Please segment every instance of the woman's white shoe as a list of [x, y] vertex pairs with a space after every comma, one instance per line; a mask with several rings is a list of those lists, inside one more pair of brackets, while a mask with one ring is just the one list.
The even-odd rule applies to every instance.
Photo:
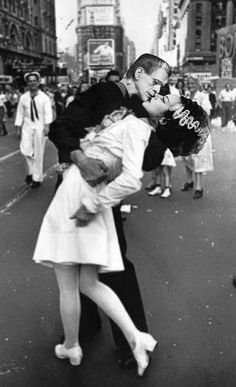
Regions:
[[71, 365], [77, 366], [81, 364], [83, 354], [82, 351], [81, 347], [79, 345], [75, 345], [74, 347], [67, 349], [64, 345], [60, 344], [57, 344], [55, 348], [55, 354], [59, 359], [63, 359], [68, 358], [70, 362]]
[[167, 198], [171, 196], [171, 188], [170, 187], [166, 187], [160, 197], [163, 198]]
[[148, 192], [149, 197], [150, 196], [154, 196], [159, 195], [162, 193], [162, 190], [160, 186], [158, 184], [155, 188]]
[[133, 354], [137, 363], [137, 372], [139, 376], [143, 376], [149, 365], [150, 361], [150, 353], [153, 352], [158, 343], [150, 334], [146, 333], [140, 333], [140, 334], [137, 339], [135, 344], [135, 348], [133, 350]]

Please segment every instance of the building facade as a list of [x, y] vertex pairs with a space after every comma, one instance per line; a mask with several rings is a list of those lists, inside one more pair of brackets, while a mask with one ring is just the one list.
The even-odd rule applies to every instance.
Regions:
[[[158, 26], [157, 31], [158, 37], [158, 54], [169, 62], [175, 72], [181, 75], [194, 74], [202, 81], [206, 81], [211, 78], [225, 76], [229, 74], [236, 77], [235, 70], [235, 56], [236, 50], [235, 45], [236, 35], [234, 26], [236, 22], [236, 0], [163, 0], [158, 17]], [[227, 51], [230, 45], [230, 53]]]
[[184, 73], [196, 73], [204, 77], [221, 76], [219, 68], [219, 44], [218, 35], [220, 30], [230, 24], [236, 23], [236, 11], [233, 0], [179, 0], [180, 20], [180, 27], [178, 31], [178, 41], [180, 48], [180, 60], [181, 68]]
[[227, 2], [226, 15], [226, 27], [222, 28], [217, 31], [217, 67], [219, 74], [220, 78], [236, 78], [236, 4], [232, 0]]
[[[163, 0], [161, 3], [158, 14], [158, 25], [156, 31], [155, 45], [158, 40], [158, 55], [166, 60], [172, 67], [172, 68], [176, 68], [178, 64], [178, 48], [176, 40], [177, 32], [179, 25], [179, 17], [178, 0]], [[155, 50], [152, 51], [155, 53]]]
[[57, 57], [56, 38], [55, 9], [54, 0], [0, 0], [0, 74], [13, 76], [17, 83], [22, 82], [24, 73], [33, 70], [38, 71], [44, 76], [54, 78], [56, 74]]
[[120, 0], [78, 0], [78, 6], [77, 47], [79, 72], [82, 77], [86, 77], [90, 73], [99, 78], [105, 75], [109, 70], [114, 68], [122, 73], [124, 66], [123, 43], [123, 38], [124, 34], [120, 16]]

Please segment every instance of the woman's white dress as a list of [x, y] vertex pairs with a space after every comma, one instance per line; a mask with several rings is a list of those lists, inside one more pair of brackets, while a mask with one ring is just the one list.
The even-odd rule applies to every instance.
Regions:
[[[185, 157], [183, 157], [183, 159], [187, 167], [191, 170], [196, 173], [202, 173], [206, 172], [213, 171], [214, 167], [213, 163], [212, 148], [212, 139], [210, 134], [207, 138], [203, 148], [198, 154], [193, 154], [189, 156]], [[193, 97], [192, 96], [192, 100], [197, 102], [207, 113], [209, 115], [210, 115], [211, 105], [207, 94], [203, 93], [204, 92], [197, 91]]]
[[[144, 151], [148, 143], [151, 131], [151, 126], [131, 115], [98, 133], [90, 133], [81, 144], [86, 156], [100, 159], [106, 164], [109, 170], [108, 183], [104, 183], [94, 188], [88, 185], [82, 177], [78, 168], [74, 164], [66, 171], [64, 179], [57, 191], [44, 217], [39, 234], [33, 258], [34, 261], [51, 266], [55, 263], [70, 264], [96, 264], [100, 272], [123, 270], [123, 264], [118, 241], [111, 208], [127, 196], [141, 189], [141, 179], [143, 175], [142, 167]], [[87, 209], [96, 214], [92, 221], [85, 227], [76, 227], [75, 219], [69, 219], [82, 205], [86, 205]]]
[[169, 148], [167, 148], [164, 154], [164, 157], [161, 164], [163, 166], [176, 167], [176, 162], [172, 152], [171, 152]]

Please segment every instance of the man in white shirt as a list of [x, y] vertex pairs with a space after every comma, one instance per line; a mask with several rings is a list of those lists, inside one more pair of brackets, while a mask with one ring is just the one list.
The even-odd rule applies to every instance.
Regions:
[[225, 84], [225, 88], [221, 90], [218, 96], [218, 99], [220, 107], [222, 110], [222, 126], [223, 128], [227, 126], [228, 122], [232, 120], [232, 111], [233, 103], [235, 99], [235, 96], [231, 88], [231, 87], [230, 83], [226, 83], [228, 84]]
[[27, 174], [25, 182], [33, 188], [38, 188], [43, 180], [43, 161], [46, 139], [49, 129], [49, 124], [53, 121], [52, 106], [49, 97], [39, 89], [40, 79], [40, 74], [37, 72], [31, 72], [26, 74], [24, 78], [29, 89], [20, 97], [17, 109], [15, 124], [18, 136], [21, 138], [20, 147], [21, 152], [24, 157], [26, 166]]
[[5, 94], [0, 89], [0, 136], [4, 136], [7, 135], [7, 131], [5, 123], [6, 119], [6, 108], [5, 104], [6, 100]]

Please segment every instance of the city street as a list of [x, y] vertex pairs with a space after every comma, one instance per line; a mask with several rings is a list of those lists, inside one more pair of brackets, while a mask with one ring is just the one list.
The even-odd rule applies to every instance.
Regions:
[[[60, 342], [62, 331], [59, 313], [57, 286], [53, 271], [32, 262], [33, 251], [42, 218], [53, 195], [56, 178], [55, 167], [57, 157], [55, 147], [48, 141], [45, 158], [45, 182], [36, 190], [26, 189], [23, 162], [19, 151], [19, 144], [11, 122], [8, 126], [10, 135], [0, 138], [0, 301], [1, 305], [0, 322], [0, 387], [174, 387], [236, 387], [236, 289], [232, 285], [232, 278], [236, 271], [236, 239], [235, 235], [236, 213], [236, 133], [223, 132], [219, 129], [213, 131], [214, 171], [204, 176], [204, 197], [193, 201], [193, 191], [181, 193], [180, 189], [185, 179], [184, 165], [179, 159], [173, 173], [173, 195], [169, 198], [149, 197], [144, 189], [139, 193], [125, 200], [126, 204], [132, 204], [131, 213], [126, 214], [124, 225], [128, 243], [128, 256], [135, 264], [139, 280], [150, 331], [159, 342], [159, 346], [153, 355], [150, 367], [144, 378], [138, 378], [135, 369], [123, 370], [118, 367], [117, 356], [107, 318], [102, 314], [103, 328], [99, 334], [83, 347], [84, 359], [80, 367], [70, 366], [68, 360], [59, 360], [54, 355], [54, 346]], [[144, 176], [144, 187], [150, 178], [150, 173]]]

